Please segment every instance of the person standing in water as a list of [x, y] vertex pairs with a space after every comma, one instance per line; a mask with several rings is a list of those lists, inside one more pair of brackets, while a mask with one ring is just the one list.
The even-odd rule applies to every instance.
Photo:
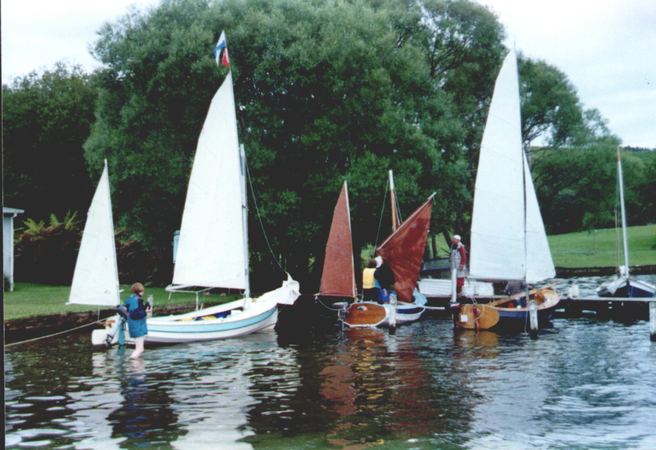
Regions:
[[130, 336], [135, 342], [135, 349], [130, 358], [138, 358], [144, 353], [144, 341], [148, 331], [146, 319], [147, 317], [147, 310], [151, 306], [144, 303], [143, 297], [144, 287], [142, 283], [136, 282], [131, 286], [130, 290], [132, 293], [126, 300], [124, 304], [127, 310], [128, 322], [128, 328]]

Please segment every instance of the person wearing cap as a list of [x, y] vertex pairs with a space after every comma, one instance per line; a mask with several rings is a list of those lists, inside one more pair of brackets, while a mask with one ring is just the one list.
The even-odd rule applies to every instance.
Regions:
[[456, 269], [456, 291], [459, 296], [461, 294], [466, 274], [466, 268], [468, 260], [466, 248], [461, 241], [461, 235], [454, 234], [451, 239], [452, 244], [450, 257], [451, 269]]
[[374, 274], [374, 277], [378, 284], [379, 290], [379, 296], [378, 298], [379, 302], [384, 303], [389, 302], [389, 296], [395, 281], [394, 275], [389, 266], [385, 263], [380, 255], [377, 255], [374, 259], [376, 267]]

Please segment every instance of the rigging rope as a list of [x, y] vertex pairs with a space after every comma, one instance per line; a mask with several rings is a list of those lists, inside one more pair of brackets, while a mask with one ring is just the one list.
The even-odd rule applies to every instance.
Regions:
[[247, 175], [248, 181], [250, 188], [251, 195], [260, 227], [269, 251], [270, 251], [272, 258], [276, 263], [281, 270], [286, 274], [287, 272], [282, 266], [276, 257], [271, 246], [270, 242], [266, 233], [257, 203], [251, 177], [250, 170], [248, 164], [245, 164], [246, 168]]
[[14, 346], [25, 343], [30, 342], [36, 341], [68, 333], [86, 327], [104, 322], [107, 319], [102, 319], [76, 327], [66, 330], [54, 333], [49, 335], [43, 336], [38, 337], [22, 341], [12, 343], [3, 345], [5, 348]]
[[328, 310], [335, 312], [339, 312], [342, 308], [333, 308], [328, 306], [324, 304], [317, 294], [314, 299], [317, 302], [323, 307]]

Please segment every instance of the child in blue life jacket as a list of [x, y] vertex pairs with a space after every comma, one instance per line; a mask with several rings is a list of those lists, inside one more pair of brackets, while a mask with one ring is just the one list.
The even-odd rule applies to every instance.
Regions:
[[127, 310], [129, 335], [135, 340], [135, 349], [130, 358], [137, 358], [141, 356], [144, 351], [144, 341], [148, 331], [146, 322], [147, 312], [151, 305], [144, 303], [143, 297], [144, 287], [142, 283], [137, 282], [132, 285], [130, 290], [132, 293], [125, 301], [124, 305]]

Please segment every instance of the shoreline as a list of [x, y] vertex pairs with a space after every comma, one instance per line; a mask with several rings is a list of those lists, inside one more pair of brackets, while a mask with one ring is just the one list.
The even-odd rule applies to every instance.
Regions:
[[[4, 345], [10, 344], [30, 339], [41, 337], [60, 332], [91, 323], [97, 320], [103, 320], [116, 314], [116, 309], [103, 309], [99, 311], [72, 312], [24, 317], [4, 321]], [[193, 310], [194, 305], [186, 304], [180, 304], [161, 307], [156, 308], [157, 315], [165, 315], [176, 314], [186, 312]], [[87, 329], [93, 329], [94, 325], [89, 325]], [[206, 306], [212, 306], [209, 302]], [[101, 328], [100, 324], [95, 327]]]
[[[613, 275], [618, 272], [618, 268], [614, 266], [608, 267], [580, 267], [576, 268], [560, 267], [556, 266], [555, 269], [557, 278], [567, 278], [593, 276], [604, 276]], [[630, 273], [636, 275], [647, 275], [656, 274], [656, 265], [640, 265], [638, 266], [629, 266]]]

